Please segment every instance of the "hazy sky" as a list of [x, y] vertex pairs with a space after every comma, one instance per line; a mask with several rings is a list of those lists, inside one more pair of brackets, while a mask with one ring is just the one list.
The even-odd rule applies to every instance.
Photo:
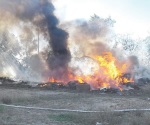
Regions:
[[58, 16], [62, 21], [66, 21], [78, 19], [82, 18], [83, 19], [89, 19], [94, 13], [101, 17], [105, 18], [109, 16], [111, 16], [116, 22], [115, 26], [114, 28], [117, 33], [127, 33], [133, 35], [137, 37], [144, 37], [149, 34], [150, 36], [150, 0], [56, 0], [54, 3], [56, 9], [56, 13]]

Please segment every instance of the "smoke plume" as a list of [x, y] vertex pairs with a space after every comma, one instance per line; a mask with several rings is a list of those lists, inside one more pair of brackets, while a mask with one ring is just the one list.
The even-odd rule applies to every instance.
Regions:
[[[33, 27], [45, 37], [45, 39], [49, 40], [49, 44], [52, 50], [49, 55], [48, 60], [49, 66], [52, 71], [54, 70], [60, 77], [61, 75], [61, 74], [67, 71], [68, 62], [70, 61], [71, 55], [70, 57], [70, 52], [67, 46], [68, 33], [62, 29], [58, 28], [59, 21], [58, 20], [54, 14], [54, 11], [55, 9], [51, 1], [51, 0], [4, 0], [0, 0], [0, 14], [3, 14], [3, 17], [6, 17], [7, 15], [7, 19], [11, 21], [5, 21], [8, 22], [8, 26], [16, 25], [19, 22], [23, 22], [19, 24], [22, 26], [24, 24], [28, 24], [28, 27], [31, 28]], [[61, 68], [61, 72], [60, 70]]]

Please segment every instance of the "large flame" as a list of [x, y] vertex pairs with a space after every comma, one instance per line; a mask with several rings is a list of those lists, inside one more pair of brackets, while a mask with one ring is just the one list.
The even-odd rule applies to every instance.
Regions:
[[[105, 52], [100, 56], [92, 56], [91, 58], [97, 62], [98, 66], [94, 73], [90, 75], [76, 75], [72, 73], [68, 73], [68, 80], [58, 80], [52, 77], [53, 78], [49, 78], [49, 82], [59, 82], [66, 83], [70, 81], [75, 81], [75, 80], [82, 84], [82, 83], [86, 83], [90, 84], [91, 87], [95, 89], [104, 88], [117, 88], [121, 90], [122, 92], [122, 85], [127, 83], [129, 82], [133, 82], [132, 78], [128, 78], [123, 76], [123, 75], [128, 67], [129, 66], [125, 63], [119, 65], [119, 61], [113, 56], [111, 52]], [[87, 66], [88, 68], [88, 65]]]

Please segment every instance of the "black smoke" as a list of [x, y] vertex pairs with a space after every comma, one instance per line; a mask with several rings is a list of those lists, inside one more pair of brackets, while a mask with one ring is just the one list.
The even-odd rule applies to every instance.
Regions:
[[49, 60], [48, 58], [50, 65], [50, 67], [53, 68], [65, 68], [67, 71], [67, 65], [70, 60], [70, 53], [67, 46], [68, 33], [62, 29], [58, 28], [57, 26], [59, 22], [58, 20], [53, 13], [54, 9], [53, 5], [51, 4], [53, 3], [51, 3], [46, 0], [45, 1], [42, 5], [42, 13], [44, 14], [47, 25], [48, 31], [50, 38], [50, 44], [52, 48], [53, 52], [52, 50], [52, 55], [49, 55]]
[[62, 29], [60, 28], [58, 28], [59, 21], [55, 15], [54, 14], [55, 9], [51, 1], [52, 0], [0, 0], [0, 13], [4, 13], [3, 16], [6, 13], [9, 13], [15, 17], [17, 22], [18, 22], [18, 20], [23, 22], [24, 23], [30, 23], [36, 27], [39, 31], [41, 33], [49, 40], [50, 48], [51, 46], [52, 51], [50, 51], [48, 58], [48, 63], [51, 70], [55, 72], [55, 76], [61, 76], [66, 72], [67, 72], [68, 63], [69, 63], [71, 57], [70, 52], [67, 45], [68, 33]]

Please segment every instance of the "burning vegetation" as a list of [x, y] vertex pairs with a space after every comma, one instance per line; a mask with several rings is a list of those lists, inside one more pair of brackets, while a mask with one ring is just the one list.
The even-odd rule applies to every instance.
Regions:
[[[95, 89], [106, 88], [117, 88], [121, 90], [122, 90], [122, 85], [127, 84], [125, 83], [130, 83], [134, 82], [132, 77], [130, 73], [127, 75], [126, 71], [129, 66], [125, 63], [119, 65], [119, 61], [114, 57], [113, 56], [111, 52], [104, 52], [102, 56], [97, 56], [93, 57], [93, 60], [97, 62], [98, 66], [94, 73], [90, 75], [76, 75], [72, 73], [68, 73], [68, 80], [58, 79], [53, 78], [55, 77], [50, 77], [49, 80], [49, 82], [53, 83], [56, 82], [60, 83], [64, 83], [64, 84], [69, 82], [70, 81], [74, 81], [74, 80], [78, 81], [79, 84], [87, 83], [90, 84], [91, 88]], [[87, 67], [88, 69], [88, 64]], [[118, 66], [117, 64], [118, 62]]]
[[[0, 0], [0, 15], [5, 18], [0, 19], [0, 31], [2, 35], [1, 43], [2, 53], [5, 53], [5, 57], [1, 55], [1, 59], [5, 61], [1, 65], [8, 68], [2, 68], [2, 76], [7, 76], [11, 74], [15, 74], [13, 77], [24, 80], [24, 78], [29, 81], [34, 78], [39, 82], [46, 82], [38, 86], [42, 87], [54, 85], [62, 87], [68, 85], [73, 86], [75, 84], [81, 85], [88, 84], [92, 90], [105, 88], [108, 89], [113, 88], [117, 89], [121, 91], [124, 89], [124, 85], [135, 82], [137, 78], [135, 76], [139, 73], [135, 69], [140, 67], [139, 65], [138, 58], [135, 56], [125, 57], [120, 46], [117, 41], [113, 42], [112, 40], [114, 35], [111, 29], [115, 23], [110, 17], [106, 19], [101, 18], [96, 15], [92, 16], [90, 21], [80, 21], [68, 22], [64, 24], [59, 24], [59, 20], [57, 18], [54, 14], [55, 9], [53, 5], [51, 0], [14, 0], [12, 3], [12, 0]], [[132, 49], [136, 48], [133, 43], [129, 45], [125, 44], [125, 48], [131, 47]], [[42, 47], [39, 52], [39, 42], [41, 42]], [[11, 65], [10, 64], [10, 60], [14, 60]], [[33, 76], [29, 75], [29, 74], [37, 73]], [[39, 35], [40, 33], [41, 40], [39, 40]], [[69, 30], [63, 30], [68, 28], [69, 26]], [[13, 34], [13, 37], [8, 34]], [[11, 38], [15, 39], [12, 42]], [[116, 49], [118, 45], [120, 48]], [[11, 31], [7, 31], [8, 28]], [[8, 36], [11, 37], [8, 40]], [[81, 61], [82, 59], [86, 62]], [[123, 45], [126, 41], [124, 41]], [[37, 52], [38, 47], [38, 54]]]

